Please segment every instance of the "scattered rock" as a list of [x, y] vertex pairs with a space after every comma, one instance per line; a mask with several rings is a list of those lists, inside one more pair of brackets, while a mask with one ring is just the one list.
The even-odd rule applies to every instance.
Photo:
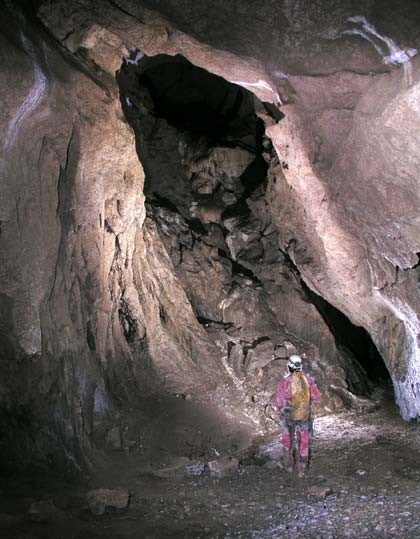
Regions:
[[188, 467], [192, 464], [191, 460], [187, 457], [176, 457], [171, 463], [160, 469], [153, 472], [154, 476], [162, 478], [166, 478], [177, 474]]
[[283, 454], [283, 449], [280, 441], [278, 437], [272, 441], [266, 444], [259, 446], [255, 454], [255, 460], [257, 463], [264, 464], [268, 461], [282, 462], [281, 461]]
[[16, 523], [19, 519], [19, 517], [12, 515], [4, 513], [0, 513], [0, 525], [10, 525]]
[[276, 470], [280, 468], [281, 468], [281, 466], [280, 462], [278, 462], [271, 460], [269, 460], [264, 464], [264, 468], [272, 470]]
[[238, 471], [238, 467], [239, 463], [236, 458], [223, 457], [216, 460], [210, 461], [208, 465], [210, 476], [216, 478], [220, 478], [225, 477], [234, 473]]
[[31, 521], [40, 523], [44, 522], [51, 522], [57, 515], [58, 510], [53, 501], [49, 499], [47, 500], [43, 500], [32, 503], [28, 511], [29, 515]]
[[108, 512], [115, 512], [124, 510], [128, 507], [130, 499], [130, 495], [127, 489], [97, 489], [88, 492], [86, 496], [90, 511], [94, 515], [101, 515]]
[[119, 426], [115, 426], [108, 432], [105, 440], [108, 447], [115, 450], [121, 450], [122, 448], [122, 440], [120, 428]]
[[203, 474], [205, 470], [205, 464], [200, 462], [193, 464], [185, 467], [185, 471], [186, 475], [197, 476], [199, 476]]
[[333, 492], [331, 488], [326, 486], [313, 486], [308, 489], [308, 494], [317, 498], [324, 499], [329, 495], [333, 493]]

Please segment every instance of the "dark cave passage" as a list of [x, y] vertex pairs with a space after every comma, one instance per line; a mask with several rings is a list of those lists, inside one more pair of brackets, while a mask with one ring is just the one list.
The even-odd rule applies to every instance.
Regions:
[[223, 79], [210, 74], [203, 69], [194, 66], [180, 55], [170, 59], [163, 55], [154, 58], [147, 63], [143, 73], [138, 78], [139, 85], [145, 87], [149, 92], [152, 99], [156, 116], [163, 118], [174, 127], [189, 131], [197, 136], [203, 135], [219, 139], [232, 130], [232, 125], [244, 109], [251, 108], [252, 103], [244, 103], [245, 93], [238, 87], [230, 85]]
[[352, 366], [347, 371], [347, 381], [352, 392], [359, 395], [368, 396], [379, 387], [391, 389], [392, 381], [389, 372], [381, 355], [369, 334], [365, 329], [352, 323], [347, 316], [309, 288], [304, 281], [298, 269], [288, 255], [284, 253], [291, 271], [295, 274], [301, 285], [304, 293], [308, 299], [316, 308], [328, 326], [335, 340], [338, 349], [343, 350], [345, 355], [348, 351], [352, 360]]
[[354, 325], [344, 314], [308, 288], [309, 287], [305, 287], [308, 294], [314, 304], [325, 320], [334, 336], [339, 347], [343, 346], [352, 352], [355, 359], [365, 371], [373, 387], [380, 385], [391, 385], [392, 383], [390, 376], [382, 357], [376, 347], [367, 331], [362, 327]]
[[227, 144], [243, 144], [248, 142], [252, 148], [255, 143], [255, 129], [254, 98], [251, 93], [236, 85], [229, 83], [224, 79], [192, 64], [182, 56], [158, 55], [154, 57], [143, 57], [139, 63], [139, 67], [129, 64], [123, 66], [118, 77], [120, 87], [124, 96], [129, 98], [134, 106], [140, 102], [156, 118], [161, 118], [177, 129], [188, 132], [195, 138], [203, 137], [213, 145], [222, 141]]

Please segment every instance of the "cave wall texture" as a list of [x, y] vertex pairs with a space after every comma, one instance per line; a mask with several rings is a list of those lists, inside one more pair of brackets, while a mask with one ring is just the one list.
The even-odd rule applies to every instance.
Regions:
[[[250, 2], [143, 0], [53, 2], [42, 0], [33, 4], [1, 2], [1, 122], [2, 127], [0, 225], [1, 452], [7, 462], [60, 459], [75, 468], [94, 458], [95, 440], [121, 421], [128, 409], [147, 407], [147, 400], [160, 395], [180, 395], [204, 404], [234, 430], [244, 429], [253, 435], [276, 428], [271, 406], [273, 393], [290, 351], [306, 352], [311, 361], [307, 364], [324, 392], [324, 413], [352, 403], [353, 393], [366, 391], [363, 372], [346, 349], [338, 346], [328, 326], [307, 293], [306, 286], [368, 331], [389, 369], [402, 416], [407, 420], [420, 415], [419, 263], [420, 243], [419, 197], [420, 45], [420, 7], [416, 1], [278, 1]], [[239, 131], [210, 142], [188, 134], [157, 111], [158, 102], [139, 81], [159, 54], [163, 64], [179, 54], [186, 72], [196, 67], [237, 85], [242, 108], [235, 107]], [[222, 100], [215, 105], [230, 111], [234, 104]]]

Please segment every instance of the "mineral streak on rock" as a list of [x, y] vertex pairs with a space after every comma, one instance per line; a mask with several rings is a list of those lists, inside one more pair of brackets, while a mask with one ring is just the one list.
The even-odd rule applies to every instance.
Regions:
[[[363, 30], [356, 28], [342, 31], [342, 35], [348, 34], [351, 35], [358, 35], [370, 42], [378, 53], [382, 56], [383, 62], [385, 64], [403, 65], [404, 73], [404, 78], [408, 85], [412, 85], [412, 70], [411, 59], [418, 54], [418, 50], [415, 48], [402, 49], [389, 37], [379, 34], [375, 27], [367, 21], [364, 16], [353, 16], [348, 18], [348, 21], [362, 26]], [[386, 55], [381, 45], [378, 44], [378, 41], [384, 42], [390, 54]]]
[[[368, 22], [364, 16], [353, 16], [348, 18], [348, 21], [361, 25], [365, 32], [362, 32], [356, 28], [357, 29], [343, 31], [342, 34], [351, 34], [360, 35], [369, 41], [383, 57], [383, 61], [386, 65], [390, 63], [397, 64], [403, 64], [410, 61], [414, 56], [418, 54], [418, 50], [414, 48], [402, 49], [390, 38], [379, 34], [375, 27]], [[381, 46], [376, 43], [368, 34], [385, 43], [388, 49], [389, 55], [385, 55]]]
[[25, 51], [31, 59], [33, 67], [33, 71], [34, 83], [24, 101], [17, 110], [10, 121], [5, 135], [4, 146], [4, 151], [8, 153], [15, 144], [21, 128], [28, 116], [32, 114], [44, 98], [47, 87], [47, 82], [45, 74], [39, 64], [35, 50], [33, 45], [22, 31], [20, 35], [22, 45]]

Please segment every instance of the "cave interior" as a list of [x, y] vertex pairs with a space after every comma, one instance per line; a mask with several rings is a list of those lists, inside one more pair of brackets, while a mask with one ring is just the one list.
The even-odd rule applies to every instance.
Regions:
[[[373, 191], [373, 176], [366, 174], [366, 217], [354, 210], [365, 195], [343, 172], [347, 146], [364, 157], [358, 121], [395, 92], [413, 92], [420, 86], [414, 48], [400, 49], [361, 16], [345, 19], [361, 30], [343, 30], [329, 40], [351, 46], [355, 37], [364, 43], [351, 59], [366, 58], [367, 67], [314, 70], [294, 75], [277, 70], [275, 92], [269, 82], [229, 81], [228, 71], [258, 73], [258, 62], [220, 49], [222, 61], [213, 58], [214, 40], [200, 49], [200, 25], [186, 35], [149, 8], [160, 2], [110, 2], [102, 14], [86, 0], [71, 11], [42, 1], [0, 5], [2, 58], [5, 68], [2, 163], [5, 181], [0, 204], [0, 370], [0, 534], [21, 539], [102, 537], [112, 539], [183, 537], [192, 539], [325, 538], [330, 539], [420, 537], [415, 517], [418, 479], [420, 366], [414, 295], [419, 283], [418, 245], [392, 214], [371, 226], [370, 213], [391, 211], [377, 193], [392, 192], [396, 206], [413, 191], [398, 194], [389, 183]], [[292, 353], [302, 355], [304, 371], [318, 386], [322, 400], [312, 408], [308, 473], [288, 473], [275, 395]], [[402, 60], [368, 64], [385, 45]], [[145, 42], [127, 48], [121, 33]], [[373, 172], [379, 175], [389, 164], [385, 157]], [[409, 164], [401, 172], [401, 186], [410, 175]], [[142, 35], [130, 30], [143, 24]]]

